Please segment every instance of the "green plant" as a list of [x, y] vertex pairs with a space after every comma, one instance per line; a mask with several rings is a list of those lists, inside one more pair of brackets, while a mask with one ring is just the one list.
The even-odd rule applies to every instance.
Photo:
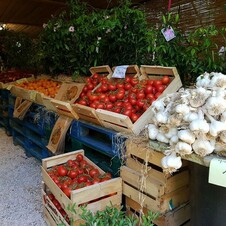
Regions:
[[[146, 226], [154, 226], [153, 221], [158, 218], [156, 217], [160, 214], [149, 211], [147, 215], [142, 215], [139, 219], [137, 215], [135, 215], [127, 216], [124, 211], [113, 206], [107, 206], [104, 210], [100, 211], [98, 211], [94, 214], [89, 210], [87, 210], [86, 206], [82, 206], [84, 207], [80, 207], [81, 212], [82, 213], [78, 215], [85, 221], [85, 223], [80, 225], [83, 226], [131, 226], [135, 226], [139, 225]], [[74, 208], [72, 205], [72, 207], [68, 209], [73, 213], [77, 213]]]
[[37, 46], [35, 41], [24, 33], [18, 33], [11, 31], [7, 30], [3, 30], [0, 32], [1, 44], [1, 49], [0, 54], [1, 56], [5, 66], [9, 68], [13, 67], [21, 69], [34, 69], [34, 68], [36, 64], [35, 57], [37, 52]]
[[145, 37], [147, 28], [145, 13], [137, 9], [131, 8], [131, 1], [123, 0], [117, 8], [89, 12], [87, 5], [77, 0], [70, 0], [68, 3], [68, 12], [64, 11], [58, 16], [51, 19], [45, 26], [45, 28], [40, 37], [43, 60], [48, 70], [54, 73], [62, 72], [75, 75], [79, 73], [87, 74], [89, 67], [99, 65], [108, 64], [113, 66], [123, 64], [140, 64], [144, 56]]

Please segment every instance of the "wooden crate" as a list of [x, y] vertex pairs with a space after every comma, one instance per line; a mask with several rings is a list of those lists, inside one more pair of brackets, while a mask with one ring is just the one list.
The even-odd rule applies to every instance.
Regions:
[[[131, 119], [127, 116], [105, 110], [99, 109], [96, 110], [96, 113], [103, 126], [114, 130], [123, 132], [130, 133], [138, 134], [144, 129], [145, 125], [149, 124], [152, 114], [151, 107], [149, 107], [140, 117], [135, 123], [132, 123]], [[146, 79], [148, 78], [155, 79], [159, 79], [165, 75], [169, 75], [171, 79], [171, 83], [169, 85], [160, 96], [159, 98], [161, 98], [168, 94], [175, 92], [179, 89], [182, 85], [179, 75], [176, 68], [174, 67], [149, 66], [144, 66], [140, 67], [141, 75], [142, 79]]]
[[[183, 225], [188, 222], [189, 222], [190, 218], [190, 206], [189, 202], [188, 202], [184, 204], [175, 209], [168, 212], [164, 214], [160, 214], [154, 221], [153, 223], [158, 226], [178, 226]], [[132, 215], [137, 218], [138, 218], [142, 217], [143, 213], [144, 215], [148, 215], [148, 209], [143, 207], [138, 203], [132, 199], [127, 197], [125, 199], [126, 210], [126, 214], [128, 215]]]
[[[104, 210], [108, 206], [120, 206], [122, 197], [122, 178], [116, 178], [100, 183], [72, 191], [69, 199], [62, 191], [54, 182], [51, 178], [47, 173], [48, 169], [54, 166], [62, 164], [66, 162], [70, 159], [75, 159], [77, 154], [84, 154], [83, 150], [76, 151], [48, 158], [42, 160], [42, 174], [43, 180], [51, 192], [60, 203], [63, 208], [67, 213], [69, 217], [75, 221], [80, 220], [79, 216], [75, 214], [68, 210], [68, 207], [72, 207], [74, 205], [78, 214], [80, 210], [78, 206], [88, 202], [86, 209], [95, 212], [99, 210]], [[96, 168], [102, 173], [105, 172], [102, 170], [91, 161], [84, 156], [84, 158], [88, 163], [92, 165]]]
[[173, 209], [188, 201], [189, 199], [189, 170], [187, 166], [187, 162], [184, 160], [184, 165], [181, 170], [172, 175], [164, 173], [161, 167], [161, 160], [164, 155], [151, 149], [146, 147], [144, 142], [142, 147], [141, 143], [136, 144], [131, 140], [127, 140], [126, 145], [126, 166], [122, 166], [120, 172], [123, 182], [123, 194], [138, 203], [142, 203], [142, 206], [150, 210], [162, 213], [164, 213]]

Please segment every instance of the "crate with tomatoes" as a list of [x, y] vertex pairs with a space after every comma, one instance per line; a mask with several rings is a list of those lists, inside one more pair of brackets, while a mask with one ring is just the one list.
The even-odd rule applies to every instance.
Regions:
[[[133, 133], [138, 134], [144, 127], [148, 123], [148, 119], [151, 115], [150, 107], [155, 100], [162, 97], [167, 94], [177, 91], [182, 85], [179, 75], [175, 67], [171, 67], [149, 66], [143, 65], [138, 73], [125, 73], [125, 78], [114, 78], [108, 75], [101, 75], [97, 73], [92, 74], [92, 76], [87, 79], [87, 82], [75, 104], [76, 104], [75, 108], [78, 113], [80, 118], [87, 120], [96, 118], [97, 123], [107, 128], [113, 129], [117, 131]], [[87, 109], [95, 109], [89, 111]]]
[[[80, 220], [79, 214], [82, 206], [86, 206], [87, 210], [94, 212], [105, 209], [107, 206], [112, 206], [121, 207], [122, 191], [122, 182], [121, 178], [112, 178], [111, 174], [103, 171], [96, 165], [86, 157], [83, 150], [79, 150], [72, 152], [63, 154], [47, 158], [42, 160], [42, 170], [43, 182], [46, 189], [43, 190], [44, 196], [50, 199], [49, 194], [52, 194], [59, 203], [56, 207], [59, 211], [63, 209], [70, 220], [70, 225], [77, 225]], [[44, 202], [44, 211], [48, 211], [47, 204]]]

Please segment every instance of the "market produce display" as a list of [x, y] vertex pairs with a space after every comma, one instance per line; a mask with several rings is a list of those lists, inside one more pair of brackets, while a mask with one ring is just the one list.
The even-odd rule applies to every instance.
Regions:
[[202, 157], [210, 154], [214, 152], [220, 155], [225, 155], [226, 139], [226, 75], [219, 73], [211, 72], [213, 73], [204, 73], [197, 78], [196, 87], [193, 89], [182, 89], [159, 100], [155, 101], [152, 105], [152, 109], [153, 115], [151, 123], [147, 126], [150, 139], [169, 144], [168, 150], [165, 151], [166, 156], [162, 160], [162, 165], [165, 170], [170, 172], [174, 172], [182, 166], [181, 157], [187, 155], [194, 153]]
[[113, 78], [109, 79], [105, 76], [96, 73], [87, 79], [87, 83], [84, 88], [79, 98], [75, 103], [83, 105], [88, 106], [95, 109], [103, 109], [114, 112], [122, 114], [128, 116], [132, 122], [136, 122], [139, 117], [151, 106], [152, 102], [156, 100], [162, 93], [167, 87], [171, 81], [169, 76], [165, 75], [161, 78], [154, 80], [153, 79], [141, 80], [134, 76], [128, 75], [125, 76], [125, 79]]
[[30, 81], [25, 81], [21, 83], [15, 85], [18, 87], [20, 87], [29, 90], [33, 90], [44, 94], [53, 98], [55, 97], [60, 87], [61, 83], [57, 81], [54, 81], [50, 79], [36, 79], [38, 80]]

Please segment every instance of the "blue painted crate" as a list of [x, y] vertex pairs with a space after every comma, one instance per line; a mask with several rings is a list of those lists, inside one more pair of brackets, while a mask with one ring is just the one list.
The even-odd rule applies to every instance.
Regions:
[[116, 156], [121, 157], [121, 155], [125, 153], [125, 143], [126, 137], [112, 130], [104, 128], [100, 126], [95, 125], [78, 120], [77, 120], [72, 123], [70, 131], [71, 138], [72, 137], [84, 144], [94, 149], [96, 149], [112, 157], [112, 156]]
[[38, 159], [38, 160], [42, 160], [43, 159], [51, 156], [51, 154], [47, 148], [45, 147], [41, 147], [32, 141], [28, 139], [26, 141], [25, 149], [26, 155], [30, 157], [31, 156], [32, 156]]
[[14, 145], [19, 145], [24, 148], [26, 147], [26, 138], [15, 130], [13, 128], [12, 131], [13, 141]]
[[7, 117], [3, 117], [5, 116], [0, 115], [0, 125], [2, 128], [3, 126], [6, 132], [6, 134], [10, 136], [12, 134], [12, 130], [10, 125], [9, 118]]
[[17, 97], [11, 94], [9, 94], [8, 98], [8, 102], [9, 106], [12, 106], [10, 107], [14, 108], [16, 98]]
[[111, 157], [107, 155], [104, 155], [103, 153], [89, 147], [85, 145], [83, 145], [82, 148], [85, 152], [85, 155], [93, 162], [99, 167], [106, 172], [107, 172], [111, 173], [113, 177], [118, 177], [120, 173], [120, 168], [122, 164], [122, 161], [117, 156]]

